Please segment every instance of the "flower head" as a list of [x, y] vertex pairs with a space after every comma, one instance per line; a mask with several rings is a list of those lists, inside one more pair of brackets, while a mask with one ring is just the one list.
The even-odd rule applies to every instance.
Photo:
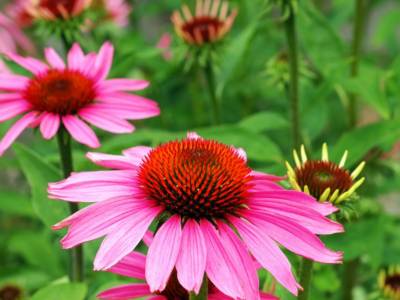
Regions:
[[69, 19], [75, 17], [79, 15], [86, 9], [90, 6], [92, 0], [30, 0], [26, 7], [29, 14], [35, 19], [53, 20], [60, 19]]
[[[115, 287], [102, 292], [97, 296], [101, 299], [108, 300], [115, 300], [134, 299], [148, 296], [149, 297], [144, 299], [155, 299], [152, 297], [158, 296], [157, 300], [167, 300], [172, 299], [189, 300], [189, 292], [181, 285], [177, 276], [177, 271], [173, 270], [168, 281], [165, 289], [161, 292], [150, 292], [150, 286], [146, 283], [142, 283], [128, 284]], [[141, 253], [134, 251], [125, 257], [118, 263], [112, 267], [109, 271], [119, 275], [141, 280], [145, 280], [145, 274], [146, 256]], [[227, 296], [220, 292], [212, 283], [208, 282], [208, 294], [207, 299], [212, 300], [228, 300], [233, 298]], [[260, 299], [265, 300], [278, 300], [278, 298], [260, 291]]]
[[296, 190], [302, 191], [322, 201], [328, 201], [337, 204], [349, 198], [356, 190], [364, 182], [365, 178], [357, 179], [365, 165], [365, 162], [361, 162], [355, 170], [350, 173], [349, 169], [344, 168], [348, 154], [347, 150], [343, 155], [339, 164], [329, 160], [328, 149], [325, 143], [322, 148], [322, 156], [321, 160], [308, 160], [304, 146], [301, 146], [300, 153], [300, 158], [296, 150], [294, 150], [295, 169], [287, 161], [287, 165], [289, 181]]
[[31, 57], [25, 58], [12, 53], [7, 54], [10, 59], [32, 73], [30, 77], [7, 73], [0, 74], [0, 107], [0, 122], [13, 118], [19, 115], [24, 115], [11, 128], [0, 142], [0, 156], [28, 126], [35, 127], [40, 126], [40, 130], [44, 139], [51, 139], [57, 132], [60, 126], [64, 126], [74, 139], [81, 143], [94, 148], [99, 146], [99, 142], [94, 132], [84, 121], [107, 131], [115, 133], [126, 133], [131, 132], [135, 129], [127, 120], [142, 119], [159, 115], [159, 108], [155, 102], [126, 92], [140, 90], [148, 86], [148, 82], [142, 80], [124, 79], [106, 79], [112, 64], [113, 52], [113, 46], [108, 42], [103, 45], [98, 54], [94, 53], [84, 54], [77, 43], [68, 52], [67, 65], [52, 48], [45, 49], [45, 56], [48, 64]]
[[208, 43], [212, 43], [221, 40], [230, 30], [233, 24], [237, 14], [236, 8], [229, 13], [229, 6], [227, 1], [213, 0], [197, 0], [195, 12], [192, 13], [187, 5], [184, 5], [181, 10], [183, 12], [175, 11], [172, 16], [172, 20], [176, 32], [183, 40], [189, 44], [198, 45], [202, 45]]
[[383, 295], [388, 298], [386, 299], [393, 300], [400, 300], [400, 266], [392, 266], [386, 271], [382, 270], [379, 275], [378, 280], [379, 287], [382, 291]]
[[131, 11], [131, 6], [124, 0], [102, 0], [104, 8], [106, 13], [106, 17], [116, 23], [118, 26], [123, 27], [127, 26], [129, 21], [129, 15]]
[[32, 43], [29, 39], [23, 32], [18, 24], [12, 19], [0, 12], [0, 54], [2, 54], [10, 51], [15, 52], [20, 49], [29, 52], [34, 52], [34, 47]]
[[142, 239], [152, 222], [159, 219], [163, 220], [148, 250], [145, 276], [151, 292], [161, 292], [165, 290], [172, 272], [176, 269], [178, 281], [188, 291], [199, 291], [204, 275], [223, 293], [233, 298], [259, 299], [258, 280], [254, 258], [262, 266], [271, 272], [279, 282], [296, 295], [299, 286], [293, 275], [289, 262], [277, 244], [281, 244], [297, 254], [325, 263], [340, 263], [343, 254], [327, 249], [315, 234], [330, 234], [342, 231], [342, 226], [324, 217], [337, 210], [329, 203], [319, 203], [312, 197], [297, 191], [286, 191], [276, 183], [281, 177], [255, 172], [248, 167], [244, 150], [225, 145], [213, 140], [206, 140], [193, 133], [189, 133], [186, 139], [165, 143], [153, 149], [148, 147], [134, 147], [123, 152], [123, 156], [89, 153], [88, 158], [99, 165], [117, 170], [76, 173], [63, 181], [49, 185], [49, 197], [75, 202], [96, 202], [55, 225], [55, 229], [69, 227], [68, 234], [61, 240], [63, 248], [70, 248], [87, 241], [106, 236], [95, 258], [94, 265], [96, 270], [109, 269], [132, 251]]

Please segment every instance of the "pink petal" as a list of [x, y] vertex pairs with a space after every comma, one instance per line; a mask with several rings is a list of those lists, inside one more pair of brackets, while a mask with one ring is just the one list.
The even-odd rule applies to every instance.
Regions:
[[269, 174], [256, 171], [252, 171], [251, 174], [253, 178], [253, 180], [274, 181], [281, 181], [285, 179], [285, 177], [283, 176], [278, 176]]
[[0, 73], [0, 90], [11, 91], [17, 91], [24, 90], [28, 83], [30, 79], [24, 76], [5, 73]]
[[106, 290], [97, 295], [98, 299], [111, 300], [123, 300], [140, 298], [144, 296], [151, 295], [151, 293], [147, 284], [125, 284], [127, 285], [123, 285]]
[[111, 68], [113, 57], [114, 49], [111, 43], [107, 42], [105, 42], [101, 48], [96, 58], [95, 65], [95, 79], [98, 81], [104, 80], [107, 76]]
[[87, 146], [92, 148], [96, 148], [100, 146], [99, 140], [93, 130], [87, 125], [83, 121], [76, 117], [71, 115], [67, 115], [62, 117], [63, 124], [64, 124], [67, 130], [75, 140]]
[[65, 69], [65, 64], [63, 60], [53, 48], [46, 48], [44, 52], [45, 52], [45, 56], [47, 61], [50, 65], [53, 68], [62, 70]]
[[128, 157], [132, 162], [133, 163], [138, 166], [142, 163], [143, 159], [144, 158], [149, 154], [152, 149], [151, 147], [143, 146], [137, 146], [135, 147], [129, 148], [123, 151], [123, 154]]
[[4, 153], [10, 146], [18, 137], [35, 119], [38, 113], [34, 112], [30, 112], [17, 121], [8, 131], [1, 141], [0, 142], [0, 156], [4, 154]]
[[185, 224], [183, 228], [180, 253], [176, 263], [176, 266], [178, 279], [181, 284], [186, 290], [191, 291], [199, 292], [203, 280], [206, 264], [207, 251], [203, 235], [199, 225], [195, 220], [189, 219]]
[[99, 111], [94, 108], [84, 108], [79, 112], [79, 116], [88, 122], [97, 127], [109, 132], [116, 133], [129, 133], [134, 131], [134, 126], [125, 120], [110, 114], [104, 111]]
[[195, 139], [193, 140], [199, 139], [203, 139], [202, 137], [195, 132], [188, 132], [187, 135], [187, 139]]
[[244, 299], [245, 295], [241, 281], [237, 274], [231, 258], [231, 253], [228, 252], [221, 240], [221, 237], [212, 224], [209, 221], [201, 220], [200, 225], [206, 243], [207, 251], [207, 255], [206, 272], [208, 277], [215, 286], [222, 292], [230, 297]]
[[146, 260], [146, 280], [149, 285], [152, 292], [164, 290], [169, 279], [171, 273], [174, 268], [179, 252], [180, 248], [182, 233], [180, 217], [175, 215], [171, 217], [168, 221], [166, 221], [156, 233], [152, 243], [149, 248]]
[[130, 104], [122, 103], [97, 103], [89, 106], [88, 107], [92, 108], [100, 112], [104, 113], [108, 113], [117, 116], [121, 118], [133, 120], [139, 120], [154, 117], [160, 115], [160, 110], [158, 106], [154, 105], [153, 107], [145, 108], [138, 107], [134, 105]]
[[149, 82], [144, 80], [126, 79], [109, 79], [111, 80], [106, 80], [102, 82], [99, 86], [101, 92], [106, 92], [125, 91], [133, 91], [142, 90], [148, 87], [149, 86]]
[[4, 93], [0, 94], [0, 106], [2, 102], [14, 101], [18, 100], [25, 101], [23, 98], [22, 94], [18, 93]]
[[42, 136], [46, 139], [50, 139], [54, 137], [58, 130], [60, 125], [60, 116], [56, 114], [50, 113], [43, 113], [40, 125], [40, 130], [42, 134]]
[[106, 200], [117, 197], [136, 195], [140, 193], [137, 188], [134, 180], [136, 172], [130, 170], [119, 171], [100, 171], [88, 172], [72, 173], [70, 177], [65, 180], [55, 183], [50, 183], [48, 188], [49, 198], [62, 199], [66, 201], [77, 202], [97, 202]]
[[34, 58], [29, 57], [25, 58], [20, 56], [15, 53], [6, 53], [7, 57], [24, 68], [29, 71], [33, 74], [38, 75], [38, 74], [46, 72], [48, 70], [48, 66], [44, 63]]
[[266, 234], [279, 243], [291, 251], [297, 254], [308, 258], [312, 260], [324, 263], [340, 263], [342, 259], [342, 253], [332, 251], [325, 247], [325, 246], [318, 237], [305, 228], [296, 223], [291, 221], [287, 218], [265, 213], [257, 214], [259, 213], [250, 213], [246, 216], [254, 223]]
[[30, 104], [27, 101], [23, 100], [12, 100], [14, 101], [0, 102], [0, 122], [13, 118], [18, 115], [26, 112], [32, 108]]
[[288, 260], [273, 240], [259, 228], [250, 223], [237, 218], [232, 218], [232, 223], [233, 223], [249, 249], [258, 262], [274, 276], [279, 283], [280, 283], [292, 293], [296, 296], [299, 287], [293, 274]]
[[81, 70], [83, 67], [84, 58], [85, 58], [84, 54], [81, 48], [78, 43], [74, 43], [71, 49], [69, 50], [67, 59], [68, 63], [68, 69], [77, 70]]
[[123, 170], [126, 169], [137, 169], [137, 165], [133, 163], [131, 159], [129, 157], [116, 155], [103, 154], [101, 153], [88, 152], [86, 155], [91, 161], [98, 165], [106, 168], [119, 169]]
[[154, 238], [154, 235], [149, 229], [145, 234], [143, 238], [144, 245], [145, 244], [147, 247], [151, 247], [150, 246]]
[[108, 269], [114, 265], [127, 255], [134, 250], [143, 237], [146, 231], [154, 219], [162, 210], [160, 207], [148, 207], [133, 215], [127, 221], [123, 222], [114, 228], [103, 241], [94, 261], [94, 270], [103, 270]]
[[141, 96], [127, 93], [123, 92], [109, 92], [107, 93], [100, 93], [96, 99], [103, 104], [108, 104], [113, 105], [117, 108], [126, 107], [133, 109], [140, 110], [150, 110], [158, 107], [158, 103], [154, 101]]
[[123, 276], [131, 277], [132, 278], [145, 280], [145, 268], [146, 256], [139, 252], [134, 251], [125, 257], [119, 262], [108, 270], [113, 273]]

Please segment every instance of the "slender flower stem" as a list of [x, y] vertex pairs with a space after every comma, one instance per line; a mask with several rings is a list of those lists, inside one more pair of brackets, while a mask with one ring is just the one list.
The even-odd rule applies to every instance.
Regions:
[[208, 298], [208, 282], [207, 277], [204, 277], [202, 285], [198, 295], [197, 295], [193, 292], [190, 293], [189, 298], [191, 300], [207, 300]]
[[299, 110], [299, 65], [298, 44], [296, 24], [296, 17], [294, 9], [291, 4], [290, 0], [286, 0], [287, 2], [286, 4], [289, 8], [290, 12], [285, 22], [285, 29], [287, 41], [288, 50], [289, 66], [290, 73], [289, 92], [290, 103], [291, 109], [292, 131], [293, 147], [298, 148], [301, 143], [300, 123]]
[[300, 300], [306, 300], [309, 298], [310, 286], [311, 282], [313, 265], [313, 261], [303, 258], [302, 261], [300, 271], [300, 284], [303, 288], [303, 291], [300, 292], [297, 299]]
[[344, 271], [342, 283], [342, 299], [345, 300], [352, 300], [353, 298], [353, 289], [356, 283], [358, 270], [360, 264], [360, 260], [359, 258], [355, 258], [344, 265]]
[[[359, 64], [362, 45], [363, 42], [364, 24], [366, 9], [365, 0], [355, 0], [355, 14], [353, 28], [352, 54], [352, 60], [351, 64], [350, 75], [354, 78], [358, 76]], [[357, 98], [356, 94], [352, 93], [349, 98], [349, 104], [348, 108], [349, 122], [350, 128], [354, 128], [357, 123]]]
[[220, 123], [220, 113], [219, 100], [217, 96], [214, 71], [213, 71], [211, 58], [209, 57], [207, 60], [206, 65], [204, 68], [204, 73], [211, 100], [213, 108], [214, 120], [214, 125], [219, 125]]
[[[71, 144], [71, 137], [62, 125], [59, 130], [57, 135], [59, 151], [61, 164], [63, 172], [64, 178], [66, 178], [70, 175], [73, 170], [73, 166]], [[78, 246], [71, 250], [71, 256], [70, 277], [71, 281], [76, 282], [80, 282], [84, 280], [84, 269], [83, 254], [83, 250], [82, 246]], [[71, 203], [70, 201], [69, 206], [71, 214], [77, 212], [79, 208], [77, 203]]]

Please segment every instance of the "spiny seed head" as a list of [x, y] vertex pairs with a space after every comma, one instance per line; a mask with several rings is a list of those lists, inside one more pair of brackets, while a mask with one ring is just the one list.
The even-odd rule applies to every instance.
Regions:
[[195, 139], [186, 139], [181, 141], [173, 141], [162, 145], [151, 151], [142, 164], [139, 173], [139, 180], [144, 192], [148, 198], [154, 200], [168, 212], [172, 214], [178, 214], [184, 218], [205, 219], [220, 219], [229, 214], [234, 215], [240, 215], [240, 211], [247, 205], [246, 197], [250, 179], [250, 169], [243, 158], [238, 154], [234, 148], [211, 140]]

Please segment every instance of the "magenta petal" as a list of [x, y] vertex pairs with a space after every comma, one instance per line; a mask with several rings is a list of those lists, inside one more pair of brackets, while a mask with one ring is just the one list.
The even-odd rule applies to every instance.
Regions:
[[203, 235], [199, 225], [195, 220], [189, 219], [183, 227], [180, 254], [176, 262], [177, 276], [179, 281], [184, 288], [189, 291], [194, 291], [198, 293], [201, 287], [204, 275], [206, 264], [207, 251]]
[[24, 100], [12, 100], [14, 101], [0, 102], [0, 122], [13, 118], [18, 115], [22, 113], [26, 112], [31, 109], [31, 105], [27, 102]]
[[146, 260], [146, 280], [148, 283], [152, 292], [164, 290], [169, 279], [171, 273], [174, 268], [179, 252], [180, 248], [182, 233], [180, 217], [175, 215], [171, 217], [168, 221], [166, 221], [156, 233], [152, 243], [149, 248]]
[[108, 271], [123, 276], [131, 277], [132, 278], [145, 280], [145, 268], [146, 256], [139, 252], [134, 251], [125, 257], [119, 262], [115, 265], [106, 271]]
[[54, 137], [58, 130], [60, 125], [60, 116], [56, 114], [48, 113], [44, 113], [42, 116], [40, 126], [40, 130], [42, 134], [42, 136], [46, 139], [50, 139]]
[[96, 58], [94, 69], [95, 69], [95, 79], [98, 81], [102, 80], [106, 78], [111, 68], [113, 57], [114, 49], [111, 43], [107, 42], [105, 42], [101, 48]]
[[161, 211], [161, 207], [148, 207], [135, 214], [130, 216], [127, 221], [121, 223], [112, 230], [103, 241], [94, 261], [94, 270], [103, 270], [108, 269], [120, 261], [124, 257], [134, 250], [143, 237], [146, 231], [154, 219]]
[[212, 224], [209, 221], [203, 220], [199, 223], [205, 239], [207, 250], [206, 272], [208, 277], [215, 286], [222, 292], [230, 297], [243, 299], [246, 296], [240, 279], [237, 275], [231, 255], [225, 247], [221, 240], [221, 237]]
[[62, 70], [65, 69], [65, 64], [61, 57], [58, 54], [53, 48], [46, 48], [45, 51], [45, 56], [47, 61], [51, 66], [53, 68]]
[[111, 79], [103, 81], [99, 87], [102, 92], [126, 91], [135, 91], [144, 89], [148, 87], [149, 86], [149, 82], [144, 80], [126, 79]]
[[79, 111], [79, 116], [88, 122], [97, 127], [109, 132], [116, 133], [129, 133], [134, 131], [134, 126], [127, 121], [104, 111], [100, 111], [93, 108], [85, 108]]
[[71, 49], [69, 50], [67, 59], [68, 63], [68, 68], [74, 70], [81, 70], [83, 67], [84, 57], [85, 57], [83, 52], [81, 48], [78, 43], [74, 43]]
[[140, 298], [144, 296], [151, 295], [151, 293], [147, 284], [125, 284], [127, 285], [123, 285], [106, 290], [97, 295], [99, 299], [108, 300], [123, 300]]
[[67, 115], [62, 117], [63, 124], [64, 124], [67, 130], [75, 140], [87, 146], [92, 148], [96, 148], [100, 146], [99, 140], [93, 130], [87, 125], [83, 121], [76, 117], [71, 115]]
[[14, 53], [7, 53], [7, 56], [13, 61], [32, 73], [36, 75], [47, 71], [48, 70], [48, 66], [42, 62], [36, 59], [29, 57], [25, 58], [18, 55]]
[[100, 153], [88, 152], [86, 155], [91, 161], [100, 166], [108, 168], [125, 170], [123, 169], [137, 169], [137, 165], [128, 157], [124, 156], [106, 154]]
[[149, 154], [152, 149], [151, 147], [143, 146], [137, 146], [135, 147], [129, 148], [123, 151], [123, 154], [129, 158], [135, 165], [139, 166], [142, 162], [143, 158], [144, 158]]
[[30, 79], [24, 76], [11, 74], [4, 73], [0, 73], [0, 90], [11, 91], [19, 91], [25, 89]]
[[249, 222], [236, 218], [232, 218], [232, 222], [235, 226], [241, 236], [249, 249], [258, 262], [274, 276], [279, 283], [280, 283], [296, 296], [299, 287], [291, 270], [291, 266], [288, 260], [273, 240], [259, 228]]
[[37, 116], [37, 112], [30, 112], [24, 116], [19, 120], [11, 127], [3, 138], [0, 142], [0, 156], [4, 154], [4, 153], [10, 146], [27, 127], [35, 120]]

